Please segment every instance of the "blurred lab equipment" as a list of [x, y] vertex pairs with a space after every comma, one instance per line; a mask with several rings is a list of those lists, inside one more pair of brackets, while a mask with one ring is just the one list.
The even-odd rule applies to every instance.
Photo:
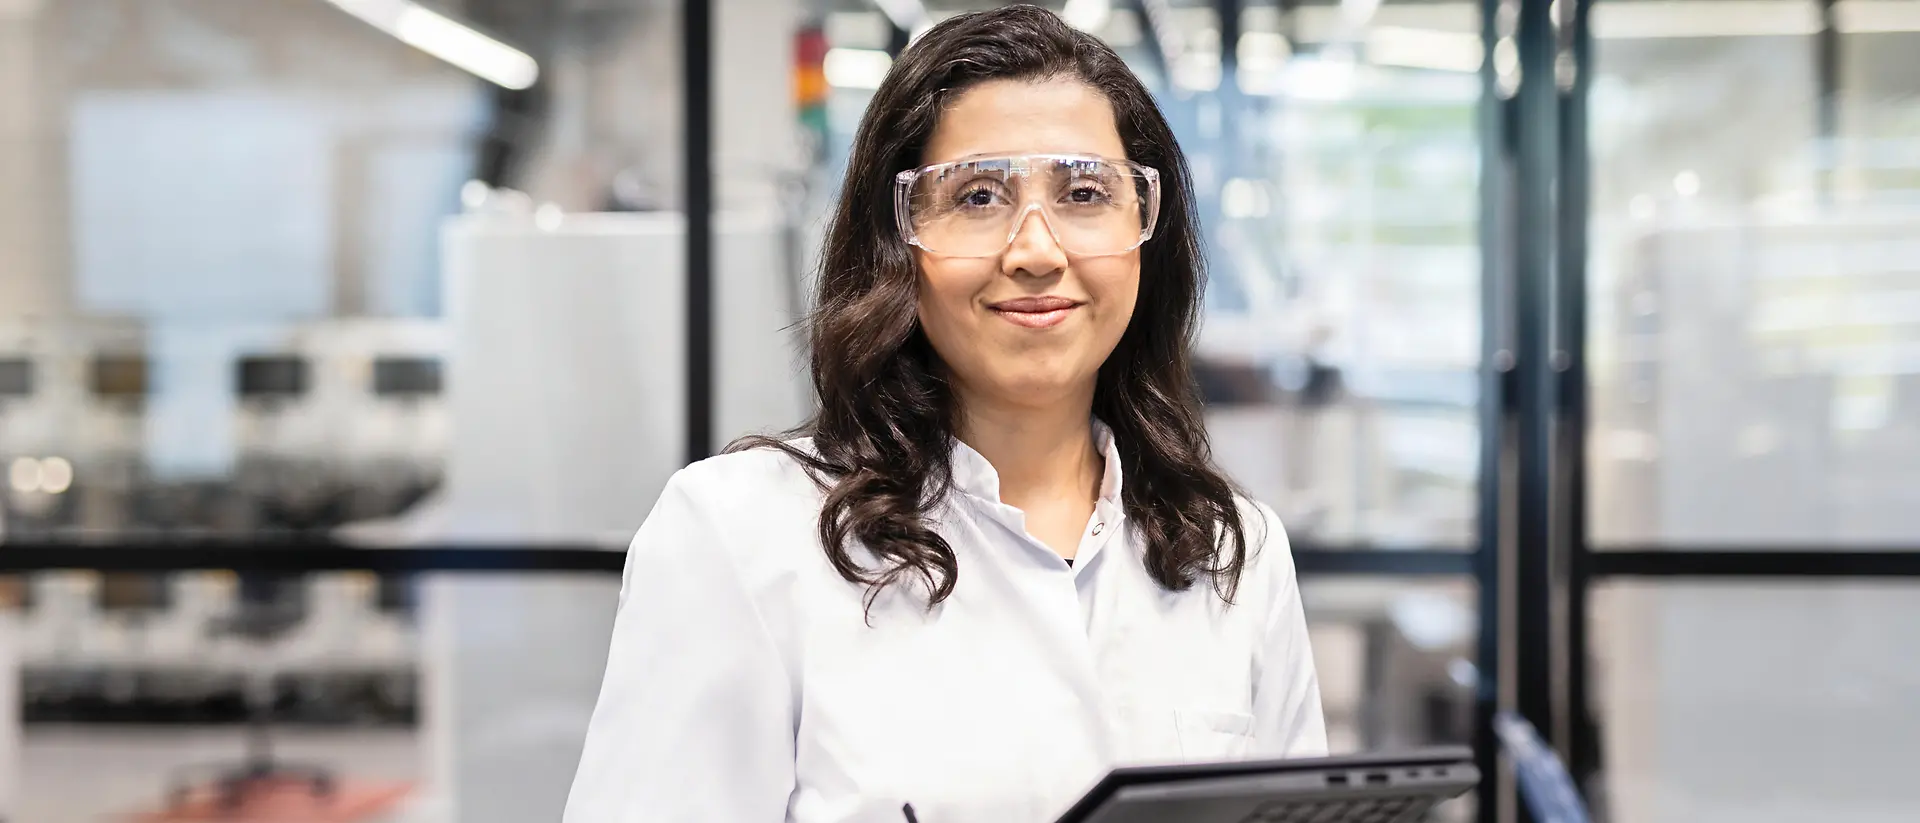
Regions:
[[[446, 444], [445, 409], [440, 397], [441, 323], [415, 320], [332, 320], [228, 333], [233, 449], [231, 479], [157, 472], [146, 458], [150, 431], [142, 416], [157, 372], [137, 325], [68, 328], [59, 335], [0, 332], [0, 358], [30, 362], [30, 394], [0, 402], [0, 413], [24, 424], [0, 428], [0, 455], [25, 480], [0, 491], [9, 519], [9, 539], [63, 541], [106, 532], [137, 544], [210, 537], [271, 542], [300, 532], [322, 537], [353, 521], [396, 515], [425, 501], [439, 485]], [[210, 666], [236, 638], [226, 627], [244, 606], [228, 573], [186, 572], [164, 577], [63, 572], [36, 575], [24, 585], [33, 598], [22, 623], [23, 698], [29, 719], [245, 719], [248, 677], [231, 665]], [[284, 584], [311, 593], [316, 603], [296, 628], [250, 640], [263, 648], [300, 649], [272, 684], [289, 720], [351, 719], [409, 723], [414, 716], [418, 666], [412, 613], [379, 606], [364, 576], [322, 574]]]

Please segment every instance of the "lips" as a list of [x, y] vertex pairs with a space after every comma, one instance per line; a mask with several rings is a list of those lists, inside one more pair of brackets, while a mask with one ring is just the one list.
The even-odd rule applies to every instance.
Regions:
[[1037, 296], [1012, 299], [998, 302], [990, 305], [993, 310], [1005, 312], [1041, 313], [1073, 308], [1079, 304], [1075, 301], [1058, 296]]
[[1016, 298], [991, 304], [987, 307], [999, 316], [1017, 325], [1033, 329], [1049, 328], [1062, 322], [1081, 304], [1067, 298], [1052, 296]]

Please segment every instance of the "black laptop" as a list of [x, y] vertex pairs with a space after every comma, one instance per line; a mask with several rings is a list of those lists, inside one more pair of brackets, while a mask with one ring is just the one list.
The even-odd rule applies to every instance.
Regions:
[[1329, 758], [1225, 762], [1117, 768], [1096, 783], [1057, 823], [1375, 823], [1413, 823], [1424, 820], [1435, 806], [1472, 788], [1480, 779], [1469, 748], [1447, 747], [1402, 753], [1361, 755]]

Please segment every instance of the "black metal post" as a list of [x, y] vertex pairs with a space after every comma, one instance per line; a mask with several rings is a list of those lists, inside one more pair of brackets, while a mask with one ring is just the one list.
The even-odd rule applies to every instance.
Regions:
[[1220, 42], [1220, 54], [1221, 76], [1219, 89], [1222, 97], [1231, 100], [1238, 97], [1239, 88], [1237, 80], [1237, 48], [1242, 34], [1241, 15], [1245, 0], [1214, 0], [1213, 4], [1218, 18], [1218, 27]]
[[1515, 420], [1516, 484], [1514, 491], [1515, 546], [1514, 561], [1515, 708], [1553, 746], [1565, 742], [1557, 734], [1553, 656], [1560, 623], [1555, 613], [1556, 479], [1554, 453], [1559, 387], [1555, 341], [1555, 276], [1556, 188], [1560, 127], [1556, 69], [1558, 37], [1548, 2], [1521, 2], [1515, 39], [1520, 76], [1516, 97], [1517, 174], [1513, 223], [1513, 317], [1517, 412]]
[[[1506, 623], [1503, 548], [1506, 543], [1508, 424], [1511, 412], [1512, 345], [1508, 316], [1510, 218], [1513, 213], [1511, 144], [1508, 138], [1511, 103], [1499, 91], [1502, 82], [1491, 59], [1481, 66], [1482, 92], [1478, 118], [1481, 146], [1479, 240], [1482, 256], [1481, 308], [1482, 340], [1478, 406], [1480, 438], [1474, 567], [1478, 589], [1479, 635], [1477, 644], [1474, 719], [1474, 750], [1481, 781], [1476, 791], [1478, 823], [1498, 823], [1505, 781], [1499, 766], [1498, 743], [1492, 731], [1493, 716], [1500, 709], [1503, 675], [1502, 636]], [[1491, 54], [1504, 35], [1497, 23], [1502, 0], [1482, 0], [1484, 52]]]
[[1831, 140], [1838, 132], [1838, 92], [1840, 77], [1841, 38], [1837, 28], [1836, 11], [1837, 0], [1818, 0], [1820, 27], [1815, 40], [1816, 61], [1815, 77], [1818, 96], [1817, 135], [1821, 140]]
[[1837, 0], [1817, 0], [1820, 27], [1815, 37], [1816, 131], [1817, 156], [1820, 163], [1816, 182], [1823, 196], [1831, 193], [1834, 170], [1838, 162], [1839, 100], [1841, 37], [1837, 27], [1836, 10]]
[[1246, 98], [1241, 94], [1238, 71], [1237, 50], [1242, 35], [1241, 19], [1246, 0], [1214, 0], [1220, 41], [1220, 78], [1215, 97], [1220, 109], [1219, 157], [1227, 168], [1247, 168], [1249, 161], [1242, 136], [1247, 115]]
[[1587, 517], [1587, 447], [1589, 420], [1587, 231], [1590, 211], [1590, 167], [1587, 107], [1593, 64], [1590, 16], [1594, 0], [1562, 0], [1570, 9], [1560, 25], [1561, 60], [1568, 71], [1557, 78], [1560, 91], [1560, 143], [1557, 311], [1560, 390], [1558, 441], [1555, 457], [1563, 468], [1560, 501], [1566, 556], [1565, 703], [1568, 723], [1566, 743], [1571, 774], [1590, 802], [1595, 799], [1593, 780], [1600, 766], [1599, 737], [1590, 708], [1588, 614], [1591, 559]]
[[712, 163], [713, 77], [712, 6], [710, 0], [685, 0], [682, 5], [684, 211], [686, 219], [686, 393], [685, 404], [686, 460], [690, 463], [711, 456], [713, 440], [713, 224], [714, 177]]

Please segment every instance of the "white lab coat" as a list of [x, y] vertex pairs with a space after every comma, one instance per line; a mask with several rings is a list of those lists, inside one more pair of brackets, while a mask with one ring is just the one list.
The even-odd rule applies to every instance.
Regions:
[[887, 589], [865, 616], [862, 587], [848, 583], [830, 568], [816, 535], [821, 493], [793, 460], [769, 449], [702, 460], [674, 475], [630, 546], [605, 680], [564, 817], [567, 823], [898, 823], [908, 802], [924, 823], [1047, 823], [1115, 763], [1324, 755], [1326, 743], [1319, 693], [1288, 543], [1277, 517], [1265, 505], [1245, 505], [1254, 554], [1231, 608], [1203, 581], [1182, 592], [1163, 591], [1142, 567], [1142, 540], [1123, 523], [1119, 457], [1104, 426], [1099, 427], [1107, 467], [1101, 495], [1072, 566], [1025, 532], [1023, 512], [999, 502], [998, 477], [982, 455], [960, 443], [953, 454], [956, 492], [934, 519], [959, 559], [957, 585], [949, 599], [929, 612], [921, 589]]

